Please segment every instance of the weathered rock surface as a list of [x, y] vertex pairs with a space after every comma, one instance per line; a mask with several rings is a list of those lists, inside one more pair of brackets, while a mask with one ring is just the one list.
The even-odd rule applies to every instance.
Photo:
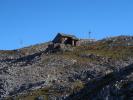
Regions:
[[[81, 47], [83, 50], [77, 51], [78, 48], [72, 47], [69, 45], [58, 44], [54, 44], [54, 46], [51, 42], [45, 44], [37, 45], [17, 50], [11, 51], [1, 51], [0, 54], [0, 98], [8, 96], [15, 96], [19, 95], [24, 94], [31, 90], [35, 90], [47, 87], [51, 88], [49, 91], [53, 93], [54, 92], [59, 95], [50, 95], [49, 98], [51, 100], [80, 100], [93, 100], [125, 100], [125, 98], [131, 100], [133, 97], [132, 93], [133, 89], [133, 71], [132, 67], [133, 61], [132, 54], [129, 58], [114, 60], [113, 58], [96, 54], [92, 52], [93, 53], [88, 53], [90, 49], [86, 52], [82, 53], [85, 48]], [[53, 45], [52, 48], [48, 48], [50, 44]], [[132, 48], [130, 48], [130, 49], [132, 52]], [[88, 94], [85, 93], [90, 93]]]

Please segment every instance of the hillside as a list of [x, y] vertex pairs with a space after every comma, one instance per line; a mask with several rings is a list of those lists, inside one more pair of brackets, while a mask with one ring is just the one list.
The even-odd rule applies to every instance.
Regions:
[[62, 48], [58, 48], [48, 49], [49, 45], [53, 42], [44, 43], [20, 49], [8, 51], [0, 51], [0, 98], [3, 100], [43, 100], [43, 98], [50, 100], [108, 100], [117, 100], [132, 100], [133, 98], [132, 91], [133, 93], [133, 36], [120, 36], [116, 37], [112, 37], [92, 42], [86, 42], [80, 46], [75, 47], [68, 45], [63, 45]]

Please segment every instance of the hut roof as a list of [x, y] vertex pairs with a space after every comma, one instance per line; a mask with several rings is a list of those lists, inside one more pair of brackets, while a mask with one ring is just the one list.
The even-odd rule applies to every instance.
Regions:
[[60, 33], [59, 34], [64, 37], [69, 37], [75, 40], [79, 40], [76, 36], [68, 34]]

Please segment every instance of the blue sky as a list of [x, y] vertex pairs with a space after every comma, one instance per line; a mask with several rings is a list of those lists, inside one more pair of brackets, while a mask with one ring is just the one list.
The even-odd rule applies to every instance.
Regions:
[[71, 33], [76, 35], [77, 37], [82, 38], [88, 38], [88, 32], [91, 31], [92, 33], [91, 37], [93, 38], [100, 39], [104, 37], [110, 36], [123, 35], [133, 35], [133, 0], [0, 0], [0, 49], [13, 49], [20, 48], [26, 46], [32, 45], [38, 43], [42, 43], [53, 39], [57, 32]]

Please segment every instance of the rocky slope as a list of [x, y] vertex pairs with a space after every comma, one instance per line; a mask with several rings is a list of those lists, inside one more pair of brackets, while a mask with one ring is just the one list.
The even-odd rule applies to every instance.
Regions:
[[66, 45], [62, 46], [62, 48], [51, 49], [48, 49], [50, 42], [16, 50], [10, 51], [0, 51], [0, 98], [3, 100], [13, 100], [11, 99], [20, 100], [44, 100], [38, 98], [50, 98], [47, 100], [100, 100], [131, 100], [133, 97], [133, 74], [132, 76], [133, 70], [133, 49], [132, 45], [113, 45], [118, 43], [120, 44], [124, 42], [126, 44], [133, 44], [133, 38], [130, 36], [120, 36], [114, 38], [99, 40], [101, 41], [96, 41], [87, 45], [86, 44], [78, 47], [73, 47]]

